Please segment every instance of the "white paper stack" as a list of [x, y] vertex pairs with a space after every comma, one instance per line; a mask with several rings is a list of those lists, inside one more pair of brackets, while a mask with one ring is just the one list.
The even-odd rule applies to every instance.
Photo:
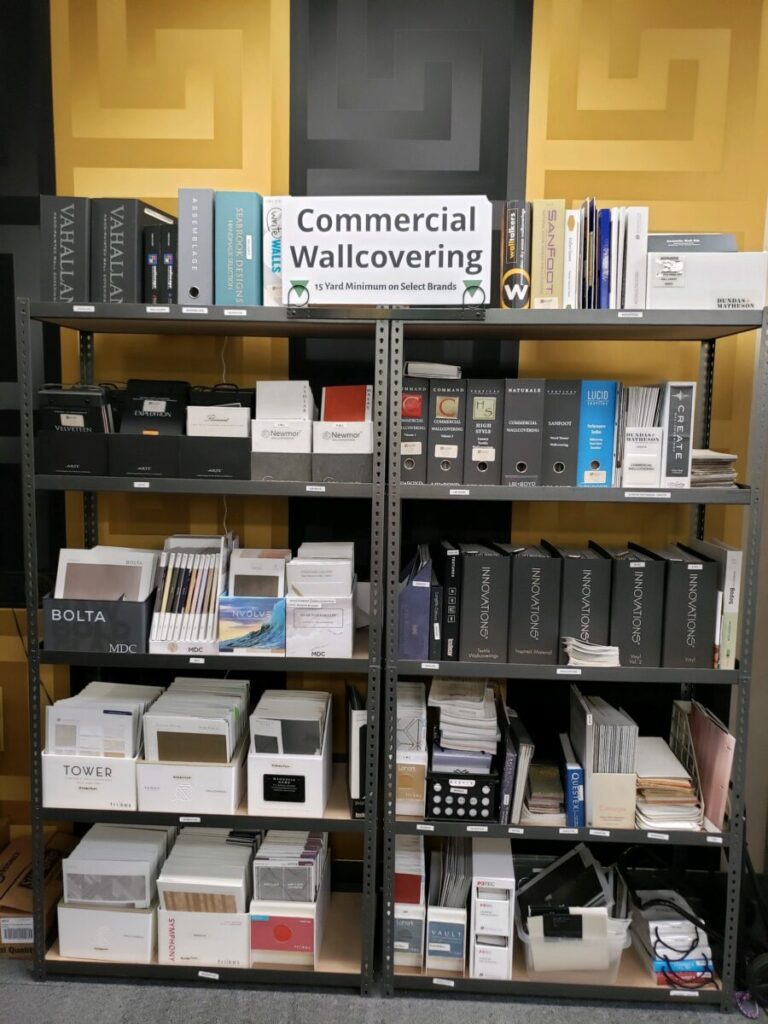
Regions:
[[593, 667], [619, 667], [619, 648], [615, 646], [604, 645], [589, 643], [573, 637], [563, 637], [561, 640], [570, 666]]
[[610, 774], [624, 774], [635, 773], [638, 735], [638, 726], [623, 710], [615, 708], [601, 697], [592, 696], [585, 698], [591, 707], [594, 721], [594, 772]]
[[268, 902], [316, 902], [326, 860], [329, 854], [328, 833], [318, 832], [278, 830], [269, 830], [254, 857], [253, 866], [253, 900]]
[[331, 695], [323, 691], [291, 690], [265, 690], [250, 717], [251, 750], [257, 753], [288, 755], [318, 755], [322, 751], [325, 722]]
[[661, 737], [639, 737], [637, 743], [637, 790], [636, 823], [638, 828], [661, 831], [701, 831], [704, 825], [703, 803], [690, 774]]
[[476, 751], [492, 755], [496, 753], [498, 742], [501, 738], [497, 720], [496, 706], [493, 685], [487, 680], [434, 678], [431, 684], [428, 705], [439, 708], [440, 746], [450, 749]]
[[218, 913], [245, 913], [250, 899], [250, 867], [253, 851], [250, 843], [232, 843], [228, 841], [230, 833], [228, 829], [204, 828], [183, 828], [157, 880], [157, 886], [161, 910]]
[[460, 366], [449, 364], [420, 361], [410, 361], [405, 364], [405, 376], [428, 378], [443, 379], [460, 379], [462, 375], [462, 370]]
[[143, 717], [145, 757], [147, 761], [206, 763], [226, 764], [231, 761], [245, 728], [249, 695], [248, 681], [227, 679], [197, 679], [177, 678]]
[[46, 709], [46, 753], [59, 755], [133, 758], [140, 752], [143, 714], [163, 692], [163, 687], [92, 681], [76, 696], [59, 700]]
[[128, 825], [95, 824], [89, 830], [72, 853], [62, 863], [64, 902], [116, 907], [148, 908], [154, 900], [158, 873], [166, 855], [168, 828], [140, 828]]

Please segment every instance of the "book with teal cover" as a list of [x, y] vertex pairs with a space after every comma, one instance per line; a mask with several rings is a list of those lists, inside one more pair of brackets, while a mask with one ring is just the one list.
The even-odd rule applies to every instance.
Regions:
[[236, 597], [221, 595], [219, 607], [219, 653], [224, 654], [260, 655], [275, 657], [286, 656], [286, 634], [285, 599], [270, 597]]
[[215, 304], [220, 305], [262, 305], [262, 197], [258, 193], [217, 191], [215, 197]]

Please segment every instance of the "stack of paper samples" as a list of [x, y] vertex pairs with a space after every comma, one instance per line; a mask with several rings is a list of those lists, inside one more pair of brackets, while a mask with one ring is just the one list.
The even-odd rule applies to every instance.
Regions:
[[568, 666], [593, 667], [620, 667], [619, 648], [615, 646], [595, 644], [587, 642], [571, 637], [562, 637], [561, 641], [568, 658]]
[[437, 901], [431, 905], [449, 908], [466, 908], [472, 881], [472, 853], [471, 840], [466, 838], [452, 837], [445, 840], [442, 852], [433, 851], [430, 863], [430, 890], [432, 891], [434, 877], [438, 879], [437, 890]]
[[521, 824], [545, 826], [565, 826], [566, 822], [563, 787], [558, 767], [552, 762], [535, 762], [530, 765], [523, 809], [519, 820]]
[[639, 737], [637, 751], [637, 788], [636, 823], [638, 828], [666, 831], [701, 831], [704, 823], [703, 805], [697, 788], [689, 773], [674, 754], [665, 740], [660, 737]]
[[150, 653], [161, 653], [165, 648], [159, 645], [171, 643], [217, 644], [210, 654], [218, 649], [218, 612], [220, 595], [226, 589], [232, 536], [207, 536], [179, 535], [167, 538], [158, 566], [156, 595], [150, 634]]
[[163, 687], [92, 681], [76, 696], [59, 700], [46, 709], [46, 752], [60, 755], [132, 758], [138, 755], [141, 747], [143, 714], [163, 692]]
[[259, 901], [316, 902], [317, 896], [329, 850], [327, 833], [320, 832], [269, 830], [253, 859], [253, 899]]
[[691, 487], [734, 487], [738, 475], [734, 465], [737, 460], [738, 455], [706, 449], [692, 449], [691, 482]]
[[250, 844], [229, 843], [229, 829], [183, 828], [156, 882], [161, 910], [219, 913], [246, 913], [250, 898], [250, 865], [253, 852]]
[[444, 749], [479, 752], [487, 756], [486, 772], [490, 770], [490, 760], [497, 751], [497, 744], [501, 737], [498, 724], [494, 687], [488, 680], [433, 678], [430, 689], [428, 705], [439, 709], [439, 744]]
[[250, 717], [251, 750], [257, 753], [296, 755], [317, 755], [322, 749], [325, 723], [330, 701], [330, 695], [322, 691], [292, 690], [265, 690]]
[[158, 874], [166, 855], [168, 836], [168, 828], [140, 828], [128, 825], [95, 824], [91, 827], [75, 849], [62, 863], [64, 899], [66, 903], [76, 903], [115, 907], [147, 908], [154, 902]]
[[226, 764], [231, 761], [244, 731], [247, 718], [249, 691], [249, 681], [228, 679], [196, 679], [177, 678], [143, 717], [145, 757], [146, 761], [182, 762]]

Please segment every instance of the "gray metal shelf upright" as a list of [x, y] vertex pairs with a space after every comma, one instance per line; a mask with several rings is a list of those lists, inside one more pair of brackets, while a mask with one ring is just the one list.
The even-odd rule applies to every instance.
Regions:
[[[27, 615], [33, 857], [34, 968], [38, 978], [61, 974], [246, 985], [317, 986], [353, 987], [365, 994], [373, 981], [377, 914], [378, 766], [384, 596], [385, 459], [386, 441], [389, 322], [369, 311], [342, 311], [315, 319], [290, 309], [200, 307], [35, 303], [18, 298], [16, 322], [21, 408], [24, 544]], [[356, 649], [353, 659], [274, 659], [148, 655], [104, 656], [49, 652], [40, 644], [38, 574], [36, 535], [36, 492], [44, 490], [83, 491], [83, 527], [86, 547], [98, 543], [97, 491], [137, 491], [132, 479], [101, 477], [96, 478], [35, 476], [34, 459], [34, 414], [37, 388], [44, 380], [42, 367], [36, 364], [29, 335], [32, 320], [76, 331], [79, 335], [80, 382], [93, 383], [95, 335], [164, 334], [194, 339], [229, 335], [258, 338], [362, 339], [370, 345], [374, 392], [374, 450], [372, 483], [319, 485], [162, 479], [143, 482], [137, 493], [198, 493], [300, 496], [315, 500], [331, 497], [370, 500], [371, 601], [367, 651]], [[59, 955], [56, 946], [46, 950], [43, 891], [44, 825], [57, 821], [111, 821], [177, 824], [190, 816], [44, 809], [41, 772], [41, 665], [54, 663], [146, 669], [182, 668], [186, 671], [341, 672], [367, 677], [366, 817], [355, 822], [332, 795], [323, 818], [296, 819], [296, 826], [363, 834], [362, 893], [334, 892], [318, 971], [277, 967], [199, 971], [195, 967], [106, 963], [68, 960]], [[286, 819], [239, 815], [204, 815], [200, 824], [237, 828], [285, 827]], [[358, 961], [355, 926], [360, 928], [360, 952]], [[346, 784], [339, 778], [338, 792], [346, 792]]]
[[[386, 680], [384, 695], [384, 753], [382, 964], [385, 991], [407, 990], [472, 993], [664, 1002], [689, 1006], [694, 1001], [729, 1008], [733, 1001], [744, 839], [744, 796], [747, 732], [760, 546], [760, 522], [768, 425], [768, 311], [599, 311], [473, 310], [452, 317], [450, 310], [405, 311], [391, 325], [390, 354], [389, 464], [387, 561]], [[730, 830], [723, 834], [665, 834], [628, 830], [564, 829], [398, 819], [395, 812], [396, 778], [396, 686], [400, 676], [467, 675], [573, 683], [576, 669], [565, 675], [554, 666], [482, 665], [457, 662], [407, 662], [398, 659], [398, 584], [404, 503], [431, 499], [450, 501], [602, 501], [620, 504], [689, 504], [691, 511], [691, 529], [703, 537], [707, 503], [742, 505], [749, 516], [742, 538], [744, 569], [741, 615], [742, 639], [737, 672], [706, 671], [582, 669], [580, 680], [670, 684], [675, 696], [689, 697], [700, 683], [734, 685], [736, 748], [731, 791]], [[399, 450], [401, 395], [406, 340], [481, 341], [486, 338], [552, 341], [598, 340], [615, 344], [667, 341], [699, 343], [699, 361], [696, 447], [709, 446], [715, 354], [720, 339], [754, 329], [759, 331], [753, 387], [747, 487], [724, 491], [689, 489], [651, 497], [627, 490], [587, 491], [555, 487], [520, 490], [478, 486], [458, 487], [401, 484]], [[614, 984], [579, 984], [526, 978], [525, 965], [516, 957], [512, 982], [486, 981], [459, 975], [394, 966], [394, 855], [396, 834], [469, 835], [510, 835], [514, 844], [527, 841], [598, 842], [720, 849], [727, 862], [724, 953], [720, 989], [679, 990], [658, 986], [644, 967], [626, 953]]]

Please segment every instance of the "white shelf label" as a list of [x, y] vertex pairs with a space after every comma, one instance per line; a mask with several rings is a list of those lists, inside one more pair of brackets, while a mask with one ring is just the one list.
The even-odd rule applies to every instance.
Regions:
[[563, 827], [559, 827], [558, 830], [559, 834], [566, 835], [577, 835], [579, 831], [579, 828]]
[[95, 306], [91, 305], [73, 305], [72, 310], [77, 313], [91, 313], [95, 312]]
[[209, 311], [208, 307], [200, 306], [182, 306], [182, 314], [207, 315]]
[[451, 488], [449, 491], [449, 495], [454, 496], [467, 496], [471, 493], [468, 488]]
[[706, 837], [706, 841], [713, 844], [722, 845], [723, 843], [723, 839], [722, 835], [709, 835]]
[[439, 670], [439, 663], [429, 662], [422, 662], [420, 667], [424, 670]]
[[189, 664], [198, 664], [202, 665], [205, 664], [205, 659], [202, 657], [189, 657]]
[[618, 318], [642, 318], [644, 314], [642, 310], [627, 310], [625, 311], [618, 311]]
[[440, 977], [433, 977], [432, 981], [434, 985], [439, 985], [452, 988], [455, 987], [455, 983], [453, 979], [449, 979]]
[[198, 816], [180, 816], [179, 821], [181, 823], [199, 823], [202, 819]]
[[151, 314], [166, 314], [170, 313], [170, 306], [150, 305], [145, 307], [146, 313]]
[[700, 990], [690, 989], [670, 989], [669, 994], [672, 997], [692, 997], [697, 998], [700, 994]]
[[215, 972], [208, 971], [202, 970], [198, 970], [198, 977], [205, 979], [219, 981], [220, 977], [219, 973]]
[[133, 481], [133, 487], [136, 489], [150, 489], [150, 481], [142, 481], [136, 480], [138, 481]]
[[589, 830], [589, 835], [593, 836], [608, 837], [611, 835], [610, 830], [591, 828]]
[[308, 492], [322, 493], [326, 492], [326, 485], [317, 485], [307, 484], [305, 489], [307, 493]]
[[225, 316], [246, 316], [248, 311], [244, 308], [227, 308], [222, 311]]
[[508, 827], [508, 834], [522, 835], [526, 834], [525, 833], [525, 829], [521, 827]]
[[662, 491], [642, 491], [624, 491], [624, 499], [650, 499], [654, 500], [665, 499], [671, 499], [671, 491], [660, 492]]
[[574, 668], [568, 667], [559, 667], [555, 670], [557, 675], [569, 675], [580, 676], [582, 672], [581, 668], [575, 667]]
[[488, 825], [466, 825], [466, 832], [471, 832], [488, 833]]
[[648, 838], [660, 841], [669, 841], [669, 834], [665, 833], [653, 832], [648, 831], [647, 835]]
[[427, 581], [423, 580], [414, 580], [411, 585], [415, 588], [431, 588], [431, 583]]
[[434, 831], [434, 825], [425, 823], [417, 823], [416, 827], [417, 831], [430, 831], [428, 832]]

